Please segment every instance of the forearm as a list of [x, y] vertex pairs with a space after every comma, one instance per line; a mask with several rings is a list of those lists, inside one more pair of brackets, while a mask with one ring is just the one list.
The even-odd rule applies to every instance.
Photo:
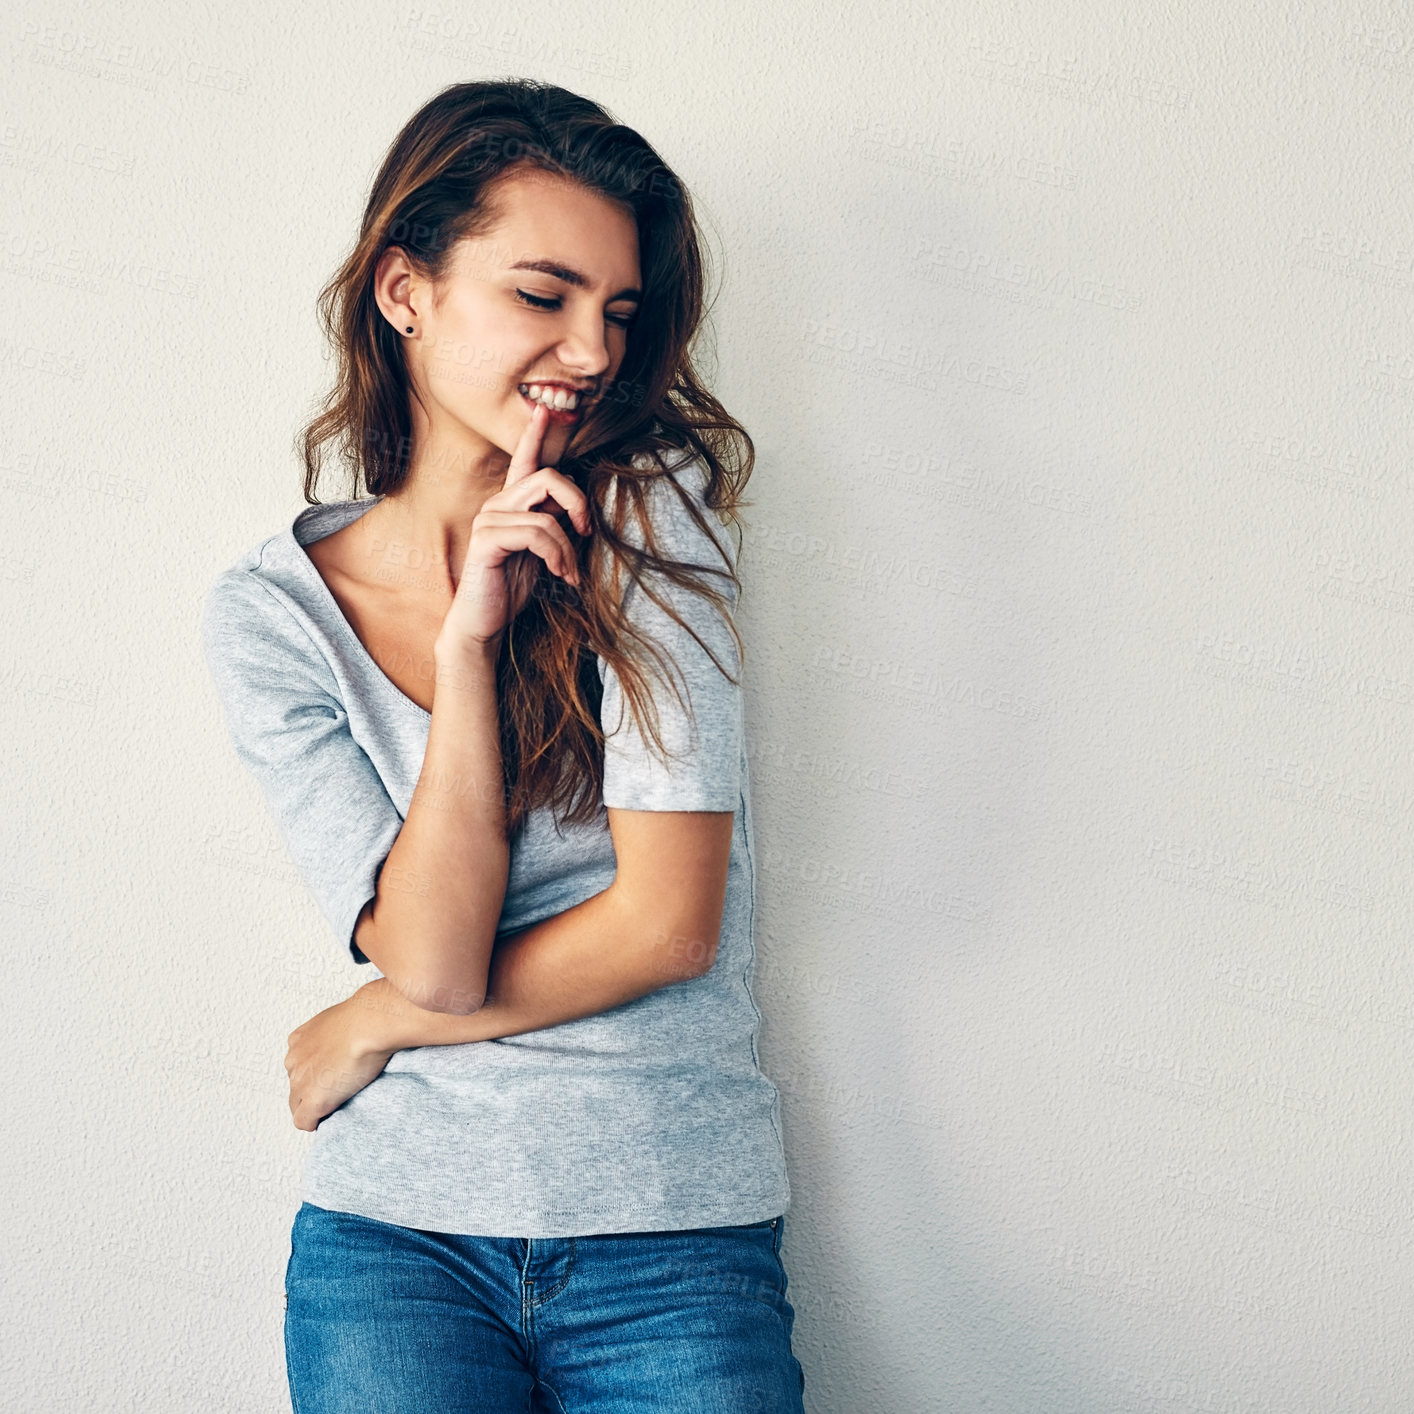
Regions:
[[491, 954], [508, 878], [509, 856], [493, 653], [439, 655], [433, 708], [422, 769], [403, 824], [380, 873], [376, 895], [355, 933], [360, 947], [418, 1012], [473, 1012], [485, 994]]
[[537, 1030], [607, 1011], [673, 983], [701, 975], [704, 961], [716, 952], [702, 940], [692, 940], [670, 927], [645, 927], [642, 910], [612, 884], [606, 891], [498, 943], [492, 956], [486, 1003], [471, 1015], [439, 1014], [408, 1005], [405, 999], [378, 980], [362, 989], [361, 1003], [377, 1013], [370, 1021], [382, 1049], [469, 1043]]

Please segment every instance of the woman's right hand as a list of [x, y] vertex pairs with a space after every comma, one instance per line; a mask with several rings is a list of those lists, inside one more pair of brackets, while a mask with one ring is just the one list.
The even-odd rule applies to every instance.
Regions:
[[371, 982], [342, 1002], [325, 1009], [296, 1028], [287, 1039], [285, 1069], [289, 1078], [289, 1107], [296, 1129], [313, 1132], [321, 1120], [378, 1077], [397, 1048], [386, 1041], [382, 1035], [397, 1023], [383, 1013], [389, 1009], [381, 994], [370, 994]]
[[580, 582], [576, 554], [563, 527], [552, 512], [533, 509], [548, 498], [568, 513], [579, 534], [588, 535], [591, 525], [586, 495], [572, 481], [554, 468], [537, 465], [549, 414], [544, 405], [536, 405], [514, 451], [503, 486], [485, 502], [475, 518], [460, 580], [435, 646], [439, 655], [489, 651], [531, 597], [538, 568], [532, 556], [538, 556], [552, 571], [577, 588]]

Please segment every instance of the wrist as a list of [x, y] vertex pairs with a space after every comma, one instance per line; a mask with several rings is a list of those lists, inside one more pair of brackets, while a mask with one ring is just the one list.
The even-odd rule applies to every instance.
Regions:
[[487, 646], [465, 645], [457, 648], [444, 650], [434, 649], [435, 681], [434, 694], [446, 694], [450, 692], [469, 694], [477, 698], [495, 695], [497, 688], [497, 647], [493, 644]]
[[447, 668], [451, 670], [494, 670], [497, 661], [502, 633], [489, 640], [439, 637], [434, 643], [433, 654], [434, 662], [438, 669]]
[[386, 977], [381, 977], [361, 986], [352, 999], [357, 1005], [359, 1012], [355, 1043], [356, 1047], [362, 1054], [403, 1049], [420, 1042], [409, 1039], [413, 1031], [413, 1014], [420, 1012]]

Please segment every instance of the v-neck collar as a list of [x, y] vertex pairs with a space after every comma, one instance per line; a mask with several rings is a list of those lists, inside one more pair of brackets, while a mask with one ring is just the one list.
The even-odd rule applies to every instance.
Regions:
[[369, 666], [393, 696], [430, 723], [431, 714], [400, 689], [382, 669], [359, 638], [316, 566], [305, 550], [305, 546], [336, 532], [368, 512], [383, 498], [378, 497], [310, 505], [302, 509], [279, 538], [282, 549], [289, 562], [309, 584], [336, 630], [344, 639], [348, 650]]

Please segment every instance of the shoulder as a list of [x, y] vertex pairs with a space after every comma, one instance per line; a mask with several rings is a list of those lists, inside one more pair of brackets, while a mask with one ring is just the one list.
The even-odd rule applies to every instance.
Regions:
[[242, 562], [223, 571], [211, 582], [204, 599], [203, 624], [217, 624], [228, 618], [241, 619], [268, 613], [267, 604], [274, 603], [268, 591], [261, 583], [251, 564], [251, 556], [243, 557]]
[[254, 668], [272, 681], [291, 675], [303, 684], [315, 679], [326, 687], [330, 676], [326, 660], [277, 587], [266, 581], [260, 574], [259, 546], [216, 577], [207, 590], [201, 613], [199, 635], [203, 653], [212, 672], [222, 681], [234, 676], [247, 677]]
[[[721, 515], [707, 504], [706, 497], [711, 475], [703, 459], [687, 450], [673, 448], [656, 456], [646, 452], [637, 454], [632, 460], [633, 467], [651, 475], [644, 477], [643, 508], [661, 555], [702, 564], [704, 552], [717, 564], [721, 561], [711, 555], [708, 535], [731, 564], [735, 563], [734, 547]], [[624, 537], [637, 547], [644, 547], [642, 531], [631, 512], [625, 518]], [[609, 496], [616, 497], [620, 478], [616, 475], [611, 482]]]
[[239, 562], [220, 573], [208, 587], [203, 605], [201, 624], [202, 637], [208, 644], [225, 636], [253, 631], [268, 631], [279, 622], [280, 616], [289, 616], [259, 574], [260, 559], [264, 548], [263, 544], [245, 554]]
[[651, 478], [650, 485], [656, 492], [670, 478], [699, 501], [705, 494], [709, 479], [709, 473], [704, 459], [687, 449], [671, 448], [658, 453], [640, 452], [631, 459], [631, 464], [638, 470], [658, 473]]

